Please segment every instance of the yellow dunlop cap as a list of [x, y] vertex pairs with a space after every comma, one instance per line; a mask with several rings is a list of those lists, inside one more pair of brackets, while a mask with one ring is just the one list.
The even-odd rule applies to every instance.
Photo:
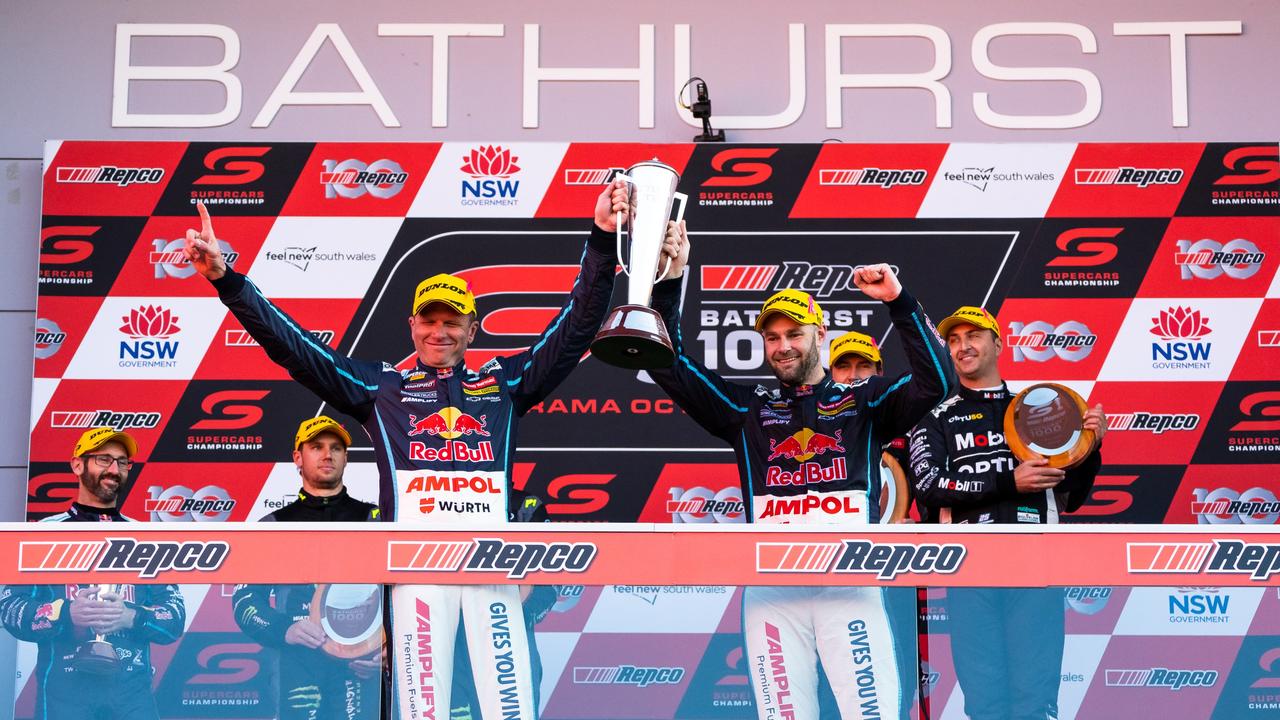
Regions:
[[937, 324], [937, 330], [942, 339], [945, 340], [951, 328], [959, 324], [966, 323], [980, 328], [992, 330], [999, 338], [1001, 334], [1000, 327], [995, 317], [983, 308], [974, 306], [963, 306]]
[[73, 457], [78, 457], [95, 450], [110, 441], [117, 441], [125, 446], [127, 456], [131, 458], [138, 453], [138, 447], [136, 441], [127, 433], [108, 427], [92, 428], [81, 435], [74, 447]]
[[321, 415], [304, 421], [300, 425], [296, 434], [294, 446], [295, 450], [304, 443], [311, 440], [323, 432], [331, 432], [339, 436], [348, 448], [352, 443], [352, 438], [342, 425], [328, 416]]
[[881, 364], [881, 355], [878, 346], [872, 337], [858, 332], [847, 332], [836, 339], [830, 346], [830, 362], [833, 366], [840, 357], [849, 354], [855, 354], [863, 357], [875, 364]]
[[475, 299], [467, 282], [453, 275], [442, 273], [423, 280], [417, 287], [411, 307], [411, 314], [415, 315], [430, 303], [441, 302], [462, 314], [470, 314], [475, 312]]
[[780, 313], [784, 314], [801, 324], [823, 326], [823, 313], [821, 308], [815, 300], [808, 294], [802, 291], [793, 289], [784, 289], [774, 294], [765, 301], [755, 323], [755, 329], [761, 332], [768, 317], [773, 314]]

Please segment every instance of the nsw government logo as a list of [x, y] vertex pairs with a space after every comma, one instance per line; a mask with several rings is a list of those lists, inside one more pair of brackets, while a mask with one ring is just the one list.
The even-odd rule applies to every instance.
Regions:
[[1188, 307], [1174, 306], [1161, 311], [1159, 315], [1152, 319], [1153, 325], [1148, 332], [1160, 339], [1152, 344], [1152, 367], [1156, 369], [1209, 369], [1212, 343], [1203, 340], [1212, 332], [1206, 317], [1197, 310]]
[[181, 331], [177, 317], [168, 309], [158, 305], [148, 305], [135, 308], [127, 315], [122, 317], [124, 323], [118, 330], [130, 339], [119, 342], [119, 366], [126, 368], [171, 368], [176, 366], [176, 357], [181, 343], [170, 338]]
[[517, 163], [519, 158], [507, 149], [497, 145], [475, 147], [462, 159], [461, 172], [472, 178], [461, 180], [461, 204], [465, 206], [513, 206], [517, 203], [520, 181], [511, 177], [522, 170]]

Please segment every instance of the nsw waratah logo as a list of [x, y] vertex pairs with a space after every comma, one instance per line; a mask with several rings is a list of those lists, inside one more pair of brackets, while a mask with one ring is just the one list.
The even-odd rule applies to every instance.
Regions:
[[1198, 310], [1194, 310], [1189, 307], [1175, 306], [1161, 311], [1159, 315], [1152, 319], [1153, 325], [1148, 331], [1164, 342], [1152, 342], [1152, 367], [1158, 369], [1208, 369], [1212, 343], [1201, 341], [1212, 332], [1206, 317]]
[[520, 182], [510, 178], [521, 171], [517, 156], [513, 155], [510, 150], [497, 145], [489, 145], [473, 148], [462, 160], [461, 172], [470, 176], [471, 180], [463, 180], [461, 186], [462, 205], [500, 205], [509, 206], [515, 204]]
[[158, 305], [146, 305], [134, 309], [121, 319], [125, 322], [118, 330], [131, 340], [121, 340], [119, 350], [119, 366], [124, 367], [144, 367], [149, 368], [172, 367], [176, 365], [176, 356], [180, 342], [168, 339], [181, 331], [177, 317], [168, 309]]
[[1188, 307], [1172, 307], [1161, 311], [1157, 317], [1152, 318], [1153, 325], [1149, 332], [1165, 340], [1183, 339], [1192, 340], [1198, 340], [1211, 332], [1207, 319], [1197, 310], [1193, 310]]

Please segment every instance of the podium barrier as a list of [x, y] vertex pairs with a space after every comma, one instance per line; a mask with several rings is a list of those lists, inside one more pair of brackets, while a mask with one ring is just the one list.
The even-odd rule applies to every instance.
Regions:
[[322, 530], [228, 522], [217, 526], [145, 524], [100, 526], [0, 524], [0, 583], [136, 582], [227, 583], [286, 583], [329, 582], [467, 584], [518, 583], [542, 584], [749, 585], [854, 585], [967, 587], [1037, 587], [1083, 585], [1159, 586], [1163, 585], [1280, 586], [1280, 538], [1275, 533], [1196, 526], [1113, 527], [1057, 526], [1016, 527], [864, 526], [836, 527], [624, 524], [499, 526], [427, 531], [388, 524], [325, 524]]

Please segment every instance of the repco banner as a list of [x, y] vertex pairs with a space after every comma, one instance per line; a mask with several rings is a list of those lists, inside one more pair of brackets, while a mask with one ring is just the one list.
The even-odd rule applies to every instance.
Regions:
[[1089, 532], [1068, 527], [984, 529], [948, 528], [916, 533], [912, 527], [849, 532], [849, 528], [802, 532], [745, 526], [703, 530], [705, 526], [597, 524], [589, 531], [570, 529], [432, 531], [397, 529], [305, 530], [227, 523], [174, 532], [173, 526], [129, 528], [128, 535], [77, 528], [0, 524], [0, 583], [155, 581], [193, 583], [311, 583], [318, 582], [486, 584], [505, 583], [678, 586], [695, 585], [813, 585], [1026, 587], [1067, 586], [1280, 586], [1280, 544], [1268, 533], [1222, 533], [1219, 525], [1173, 532], [1127, 533]]

